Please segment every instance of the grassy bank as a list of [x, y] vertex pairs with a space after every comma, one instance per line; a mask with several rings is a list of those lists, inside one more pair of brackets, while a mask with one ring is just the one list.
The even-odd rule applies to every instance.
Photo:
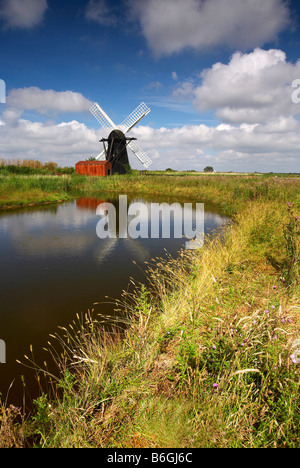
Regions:
[[272, 175], [220, 175], [216, 174], [204, 175], [179, 174], [175, 175], [146, 176], [140, 175], [117, 176], [106, 178], [85, 178], [82, 186], [85, 192], [93, 193], [98, 190], [108, 193], [132, 194], [143, 196], [161, 196], [180, 199], [184, 197], [203, 202], [213, 202], [227, 214], [232, 214], [238, 212], [245, 202], [258, 200], [275, 201], [279, 203], [284, 203], [299, 196], [300, 177], [283, 176], [279, 177]]
[[[214, 201], [235, 220], [221, 238], [209, 238], [202, 249], [195, 251], [183, 251], [177, 259], [157, 259], [148, 271], [149, 284], [133, 286], [116, 307], [124, 311], [124, 324], [117, 324], [109, 333], [104, 331], [101, 317], [88, 313], [83, 318], [77, 317], [68, 329], [61, 330], [49, 339], [49, 362], [43, 370], [48, 384], [47, 391], [37, 400], [35, 413], [25, 422], [17, 408], [2, 409], [0, 439], [1, 446], [26, 446], [26, 436], [37, 446], [48, 447], [299, 447], [299, 375], [300, 370], [293, 344], [300, 336], [299, 263], [299, 217], [300, 201], [299, 180], [230, 176], [176, 178], [126, 176], [107, 179], [82, 179], [79, 184], [91, 193], [105, 190], [110, 193], [161, 194], [177, 197], [192, 197], [200, 201]], [[54, 362], [60, 374], [58, 379], [50, 374], [50, 362]], [[33, 366], [29, 355], [25, 363]]]
[[283, 203], [293, 198], [299, 186], [300, 177], [265, 175], [236, 175], [200, 174], [196, 175], [183, 173], [172, 175], [157, 175], [153, 174], [148, 176], [138, 174], [100, 178], [88, 177], [75, 175], [49, 176], [32, 175], [24, 176], [16, 175], [0, 176], [0, 210], [12, 207], [25, 206], [34, 203], [55, 202], [69, 199], [80, 193], [94, 195], [98, 193], [115, 194], [122, 194], [157, 197], [161, 196], [180, 199], [184, 197], [197, 201], [215, 203], [226, 214], [230, 215], [238, 211], [241, 204], [247, 201], [252, 201], [260, 199]]
[[[18, 207], [22, 207], [34, 204], [55, 203], [69, 199], [68, 194], [70, 186], [74, 181], [70, 182], [71, 178], [65, 175], [75, 174], [75, 169], [71, 167], [58, 167], [56, 163], [51, 162], [45, 163], [35, 160], [28, 159], [26, 160], [17, 160], [7, 161], [0, 158], [0, 210], [4, 210]], [[54, 177], [57, 172], [64, 177]]]
[[35, 204], [52, 203], [56, 203], [67, 200], [71, 197], [70, 192], [78, 185], [78, 180], [76, 177], [66, 176], [59, 176], [31, 175], [27, 176], [13, 175], [0, 175], [0, 210], [4, 210], [12, 208], [23, 207]]

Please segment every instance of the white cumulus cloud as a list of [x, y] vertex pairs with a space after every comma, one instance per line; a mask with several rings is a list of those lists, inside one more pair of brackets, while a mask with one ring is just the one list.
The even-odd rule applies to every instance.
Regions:
[[53, 161], [63, 166], [74, 165], [78, 160], [85, 159], [90, 156], [96, 156], [100, 149], [99, 137], [96, 131], [88, 129], [85, 125], [76, 121], [64, 122], [59, 124], [51, 123], [34, 122], [24, 119], [20, 119], [13, 125], [8, 121], [3, 118], [4, 125], [0, 125], [0, 158], [9, 159], [20, 159], [33, 158], [44, 162], [49, 161]]
[[58, 92], [53, 90], [42, 90], [37, 87], [25, 88], [13, 89], [9, 94], [7, 98], [7, 104], [13, 108], [27, 110], [35, 110], [41, 113], [47, 113], [48, 111], [65, 112], [83, 112], [88, 110], [93, 103], [87, 99], [80, 93], [69, 91]]
[[133, 130], [133, 135], [138, 138], [138, 142], [154, 161], [154, 167], [164, 169], [169, 166], [175, 169], [195, 169], [202, 170], [208, 162], [218, 171], [246, 171], [253, 172], [257, 171], [267, 172], [271, 171], [276, 172], [299, 172], [300, 162], [300, 123], [292, 117], [286, 118], [282, 117], [263, 124], [242, 124], [238, 126], [234, 126], [227, 124], [221, 124], [215, 128], [205, 125], [186, 126], [170, 129], [165, 128], [155, 129], [148, 127], [139, 127]]
[[37, 26], [42, 23], [45, 14], [48, 8], [47, 0], [0, 0], [0, 18], [4, 23], [6, 27], [12, 28], [25, 29], [29, 29]]
[[300, 76], [300, 60], [294, 64], [287, 61], [284, 51], [274, 49], [264, 50], [258, 48], [249, 54], [235, 53], [228, 64], [216, 63], [209, 69], [203, 71], [199, 78], [199, 84], [187, 81], [178, 86], [173, 95], [179, 97], [187, 95], [194, 100], [194, 104], [199, 111], [215, 110], [218, 118], [223, 122], [239, 124], [244, 123], [255, 123], [264, 122], [284, 116], [288, 117], [300, 113], [300, 106], [293, 103], [292, 95], [295, 90], [292, 85], [294, 80]]
[[139, 21], [144, 35], [150, 47], [157, 56], [176, 53], [188, 48], [197, 50], [201, 50], [218, 46], [227, 46], [240, 49], [248, 49], [263, 45], [268, 41], [275, 39], [287, 26], [290, 20], [290, 13], [287, 3], [283, 0], [162, 0], [130, 0], [131, 7]]

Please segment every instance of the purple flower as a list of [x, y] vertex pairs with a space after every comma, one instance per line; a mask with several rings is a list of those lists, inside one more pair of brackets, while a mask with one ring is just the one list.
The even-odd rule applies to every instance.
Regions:
[[215, 350], [216, 348], [216, 346], [215, 345], [211, 348]]
[[214, 383], [213, 386], [213, 388], [217, 389], [219, 386], [217, 383]]
[[290, 357], [290, 358], [295, 365], [297, 362], [296, 358], [294, 354], [293, 353]]
[[275, 306], [272, 305], [271, 308], [273, 310], [275, 310]]

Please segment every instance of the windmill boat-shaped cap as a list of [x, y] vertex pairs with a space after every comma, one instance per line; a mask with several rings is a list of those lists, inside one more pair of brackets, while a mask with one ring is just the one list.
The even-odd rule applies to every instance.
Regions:
[[128, 160], [126, 148], [128, 146], [136, 157], [147, 170], [153, 162], [140, 147], [137, 143], [134, 138], [126, 138], [126, 134], [143, 118], [151, 111], [143, 101], [118, 127], [103, 110], [98, 103], [94, 103], [90, 110], [90, 111], [103, 128], [111, 130], [110, 135], [107, 140], [103, 139], [99, 141], [109, 141], [108, 149], [107, 151], [104, 145], [104, 150], [95, 158], [98, 160], [108, 160], [113, 163], [120, 164], [126, 162], [126, 155]]

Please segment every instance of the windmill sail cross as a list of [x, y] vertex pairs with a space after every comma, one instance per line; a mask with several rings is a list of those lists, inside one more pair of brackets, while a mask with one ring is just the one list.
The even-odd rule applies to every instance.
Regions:
[[[143, 101], [119, 126], [121, 133], [127, 133], [144, 117], [151, 111]], [[113, 134], [114, 131], [118, 131], [117, 127], [114, 123], [104, 111], [98, 103], [94, 103], [90, 109], [90, 111], [103, 128], [111, 129], [111, 133], [109, 137]], [[129, 141], [128, 146], [137, 158], [147, 169], [153, 162], [139, 146], [135, 141]], [[98, 160], [106, 160], [107, 158], [106, 150], [105, 149], [95, 158]], [[126, 144], [124, 143], [124, 151], [126, 151]], [[126, 139], [125, 135], [123, 135], [125, 138], [124, 142], [131, 139]], [[114, 158], [117, 159], [117, 154], [114, 154]]]

